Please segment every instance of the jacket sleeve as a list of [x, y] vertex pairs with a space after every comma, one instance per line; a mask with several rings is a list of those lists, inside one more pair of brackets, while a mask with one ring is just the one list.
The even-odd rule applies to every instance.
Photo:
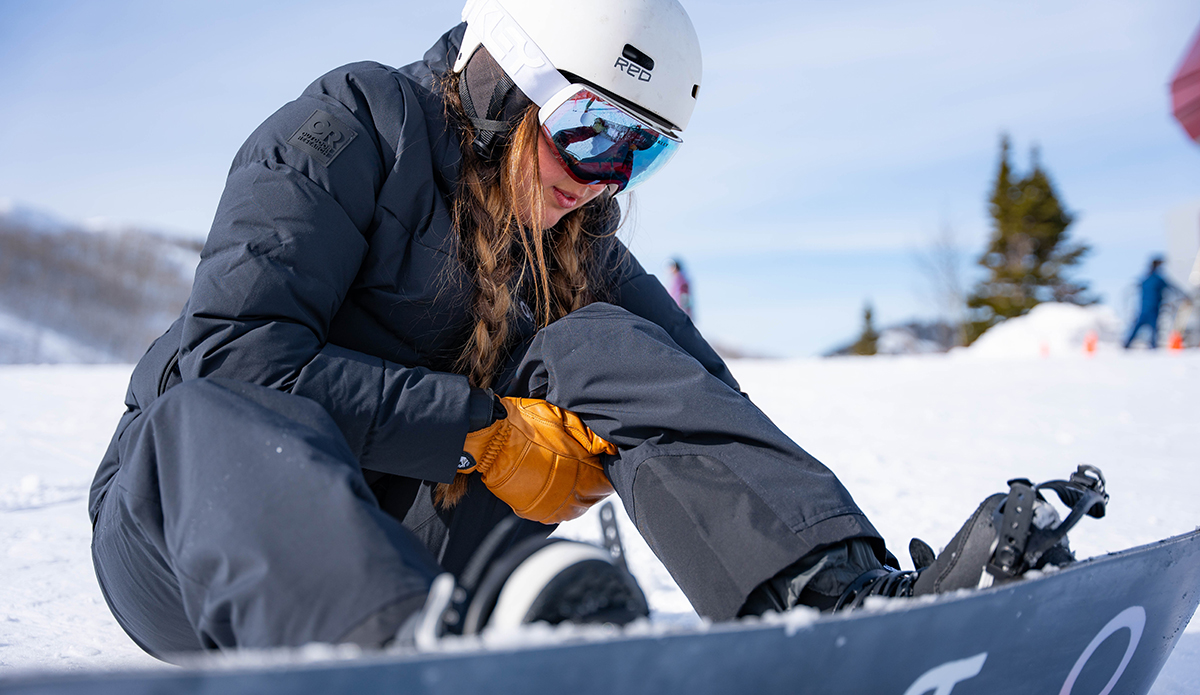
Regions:
[[724, 362], [698, 331], [688, 315], [676, 304], [658, 278], [646, 272], [630, 251], [616, 237], [611, 237], [611, 248], [608, 254], [608, 267], [615, 268], [614, 275], [616, 281], [614, 303], [630, 312], [655, 323], [664, 329], [677, 344], [703, 365], [705, 369], [735, 390], [740, 392], [740, 386]]
[[[198, 269], [185, 315], [179, 362], [181, 378], [222, 377], [260, 384], [314, 399], [332, 415], [364, 468], [443, 483], [452, 480], [468, 426], [468, 381], [462, 376], [400, 365], [327, 343], [328, 329], [365, 257], [378, 193], [388, 172], [397, 166], [396, 152], [427, 152], [427, 142], [408, 147], [407, 139], [428, 139], [417, 98], [386, 67], [359, 63], [333, 72], [311, 85], [300, 98], [280, 109], [252, 134], [235, 157]], [[412, 166], [431, 166], [415, 159]]]

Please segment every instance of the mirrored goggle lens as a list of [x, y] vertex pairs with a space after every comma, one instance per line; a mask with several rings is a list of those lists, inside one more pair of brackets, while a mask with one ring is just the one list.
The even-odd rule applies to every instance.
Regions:
[[585, 89], [581, 89], [551, 113], [544, 121], [543, 127], [573, 178], [583, 184], [616, 184], [619, 191], [629, 189], [646, 180], [672, 157], [680, 145], [680, 141], [648, 125], [619, 106]]

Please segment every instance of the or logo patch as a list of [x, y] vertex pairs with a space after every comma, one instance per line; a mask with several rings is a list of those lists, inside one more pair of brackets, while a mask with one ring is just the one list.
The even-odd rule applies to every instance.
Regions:
[[460, 457], [457, 468], [460, 470], [465, 470], [473, 468], [476, 464], [476, 463], [469, 453], [463, 452]]
[[291, 137], [287, 142], [307, 151], [319, 162], [328, 167], [332, 162], [356, 136], [356, 132], [328, 113], [317, 109]]

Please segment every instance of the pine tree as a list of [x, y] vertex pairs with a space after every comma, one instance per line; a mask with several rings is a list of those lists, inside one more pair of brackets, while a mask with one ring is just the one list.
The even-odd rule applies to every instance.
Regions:
[[966, 329], [966, 343], [970, 344], [989, 328], [1006, 319], [1026, 314], [1037, 304], [1048, 301], [1088, 304], [1096, 301], [1087, 295], [1087, 283], [1067, 280], [1063, 272], [1081, 261], [1090, 249], [1086, 244], [1069, 242], [1067, 230], [1074, 217], [1064, 209], [1049, 177], [1041, 166], [1036, 148], [1031, 153], [1031, 170], [1025, 177], [1016, 179], [1009, 163], [1009, 139], [1003, 135], [1000, 147], [1000, 162], [990, 201], [989, 209], [993, 222], [992, 236], [987, 249], [977, 263], [990, 271], [988, 277], [978, 283], [966, 301], [970, 316]]
[[851, 347], [850, 349], [853, 354], [867, 356], [877, 354], [878, 340], [879, 336], [873, 325], [873, 314], [871, 305], [868, 302], [864, 307], [863, 328], [859, 338]]

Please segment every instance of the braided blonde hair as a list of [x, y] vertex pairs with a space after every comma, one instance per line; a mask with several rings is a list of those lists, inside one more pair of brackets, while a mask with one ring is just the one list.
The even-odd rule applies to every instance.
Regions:
[[[511, 133], [508, 144], [498, 162], [487, 161], [476, 155], [472, 144], [475, 136], [464, 115], [457, 84], [458, 75], [449, 75], [442, 88], [449, 116], [461, 125], [463, 163], [452, 215], [458, 235], [459, 255], [473, 281], [472, 328], [458, 360], [458, 368], [475, 387], [488, 388], [512, 346], [509, 327], [518, 299], [514, 294], [527, 285], [532, 288], [534, 320], [539, 328], [608, 295], [606, 284], [599, 274], [601, 265], [596, 240], [616, 232], [602, 222], [616, 204], [596, 200], [566, 215], [552, 228], [540, 229], [544, 208], [538, 162], [538, 147], [541, 134], [536, 104], [528, 107]], [[439, 485], [435, 497], [440, 506], [453, 506], [466, 491], [466, 476], [460, 476], [450, 485]]]

